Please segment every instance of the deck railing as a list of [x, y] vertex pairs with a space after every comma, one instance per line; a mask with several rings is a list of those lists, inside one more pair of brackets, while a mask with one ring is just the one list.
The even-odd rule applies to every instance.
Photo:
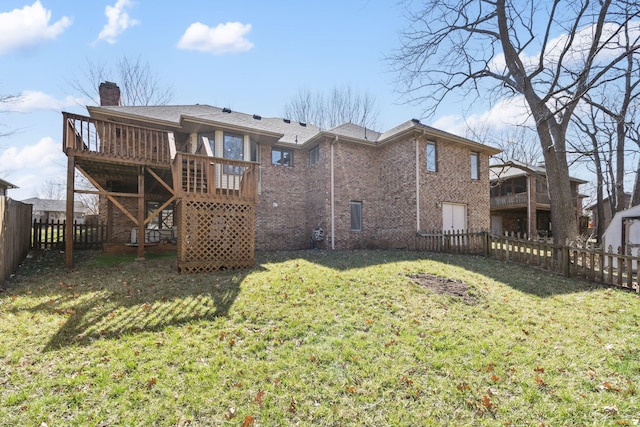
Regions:
[[258, 192], [258, 163], [183, 153], [176, 153], [173, 163], [174, 185], [179, 197], [186, 195], [192, 195], [210, 197], [218, 196], [230, 201], [242, 201], [257, 202]]
[[490, 198], [490, 208], [502, 208], [520, 206], [527, 206], [527, 193], [519, 193], [515, 194], [502, 196], [495, 196]]
[[63, 145], [63, 151], [68, 153], [70, 150], [82, 153], [93, 153], [109, 158], [145, 162], [169, 164], [171, 159], [170, 151], [169, 132], [136, 126], [98, 120], [88, 117], [64, 112], [63, 116], [64, 120]]

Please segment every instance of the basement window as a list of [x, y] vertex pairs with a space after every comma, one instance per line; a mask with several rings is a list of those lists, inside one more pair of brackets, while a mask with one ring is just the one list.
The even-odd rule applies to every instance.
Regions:
[[350, 204], [350, 214], [351, 220], [350, 231], [362, 231], [362, 201], [351, 201]]

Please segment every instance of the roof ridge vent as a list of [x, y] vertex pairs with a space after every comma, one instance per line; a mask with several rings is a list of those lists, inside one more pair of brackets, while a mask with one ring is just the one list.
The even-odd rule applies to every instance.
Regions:
[[259, 115], [255, 114], [253, 114], [253, 119], [257, 120], [261, 120], [263, 118]]
[[230, 113], [232, 112], [230, 108], [224, 107], [222, 110], [223, 113]]

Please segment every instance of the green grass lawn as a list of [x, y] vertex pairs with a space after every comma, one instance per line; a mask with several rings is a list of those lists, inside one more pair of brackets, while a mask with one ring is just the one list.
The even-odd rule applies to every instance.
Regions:
[[640, 423], [640, 297], [634, 293], [605, 288], [490, 259], [396, 251], [365, 251], [343, 252], [311, 251], [258, 254], [253, 269], [209, 274], [177, 275], [174, 257], [156, 256], [143, 261], [76, 251], [76, 271], [66, 272], [62, 253], [50, 251], [35, 253], [0, 293], [0, 425], [15, 426], [135, 426], [139, 425], [178, 426], [272, 426], [285, 425], [352, 426], [486, 425], [491, 426], [636, 425]]

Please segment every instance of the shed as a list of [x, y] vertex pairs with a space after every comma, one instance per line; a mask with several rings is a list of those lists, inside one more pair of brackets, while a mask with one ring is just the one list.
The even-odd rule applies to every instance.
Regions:
[[[615, 252], [619, 250], [626, 254], [630, 254], [637, 258], [640, 245], [640, 205], [638, 205], [616, 213], [605, 232], [602, 240], [605, 251], [611, 250]], [[613, 267], [617, 269], [617, 259], [613, 258]], [[633, 261], [633, 270], [637, 270], [637, 262]], [[608, 263], [605, 258], [605, 265]]]

